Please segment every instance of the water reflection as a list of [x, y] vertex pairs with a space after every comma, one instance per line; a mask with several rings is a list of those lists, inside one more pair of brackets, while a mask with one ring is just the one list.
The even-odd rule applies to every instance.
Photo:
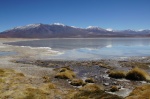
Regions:
[[49, 47], [53, 49], [51, 50], [55, 50], [59, 51], [64, 52], [64, 54], [52, 56], [48, 57], [51, 59], [78, 59], [76, 60], [85, 59], [99, 59], [104, 58], [121, 57], [140, 56], [150, 56], [150, 39], [148, 38], [96, 38], [98, 39], [92, 38], [94, 39], [52, 39], [33, 41], [27, 41], [11, 43], [13, 45], [25, 46], [40, 47]]

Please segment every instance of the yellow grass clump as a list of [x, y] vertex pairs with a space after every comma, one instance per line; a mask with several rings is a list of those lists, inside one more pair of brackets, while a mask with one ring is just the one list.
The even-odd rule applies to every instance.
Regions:
[[123, 99], [123, 98], [118, 96], [107, 93], [103, 90], [103, 86], [98, 85], [90, 83], [91, 84], [87, 84], [79, 89], [79, 91], [75, 94], [74, 95], [71, 99]]
[[126, 79], [133, 80], [141, 81], [145, 80], [146, 81], [150, 81], [150, 77], [148, 73], [145, 71], [137, 67], [134, 68], [126, 74]]
[[[56, 95], [60, 95], [62, 94], [61, 91], [56, 88], [55, 84], [51, 83], [50, 81], [46, 83], [41, 82], [43, 80], [41, 77], [41, 81], [39, 81], [40, 76], [39, 78], [34, 78], [26, 76], [22, 73], [19, 73], [13, 70], [7, 69], [0, 69], [0, 75], [1, 73], [0, 82], [0, 99], [54, 99], [55, 94]], [[40, 82], [38, 82], [31, 82], [35, 79], [38, 79], [36, 80]]]
[[125, 78], [126, 74], [126, 72], [122, 71], [110, 71], [109, 73], [109, 77], [116, 78], [117, 79], [121, 78]]
[[41, 88], [41, 89], [45, 90], [49, 90], [57, 88], [56, 87], [56, 85], [52, 83], [46, 83], [40, 86]]
[[81, 79], [73, 79], [70, 84], [74, 86], [79, 86], [83, 85], [83, 80]]
[[71, 71], [67, 70], [66, 71], [57, 73], [55, 76], [55, 78], [66, 79], [73, 79], [75, 77], [75, 73]]
[[[22, 91], [22, 93], [20, 93], [20, 96], [18, 96], [18, 99], [21, 98], [21, 99], [46, 99], [46, 97], [47, 95], [46, 95], [47, 93], [40, 89], [34, 88], [31, 87], [31, 88], [26, 88], [24, 91]], [[17, 97], [16, 95], [15, 97]], [[18, 94], [19, 95], [19, 94]]]
[[94, 83], [95, 82], [93, 78], [88, 78], [84, 80], [86, 81], [84, 82], [89, 83]]
[[110, 91], [113, 92], [119, 91], [119, 88], [116, 86], [111, 86], [111, 87]]
[[63, 68], [59, 68], [58, 71], [58, 72], [55, 76], [55, 78], [64, 79], [71, 79], [75, 78], [75, 73], [68, 67], [61, 67]]
[[130, 94], [130, 95], [125, 98], [126, 99], [150, 99], [150, 84], [146, 84], [146, 85], [139, 86], [134, 89]]

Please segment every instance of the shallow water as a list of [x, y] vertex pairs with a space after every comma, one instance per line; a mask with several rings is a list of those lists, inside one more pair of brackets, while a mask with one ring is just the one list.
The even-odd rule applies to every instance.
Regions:
[[116, 58], [120, 57], [123, 58], [135, 56], [136, 57], [141, 57], [150, 56], [150, 39], [148, 38], [94, 38], [84, 39], [82, 38], [78, 39], [74, 38], [76, 39], [50, 39], [31, 41], [13, 42], [8, 44], [22, 46], [41, 47], [49, 47], [53, 49], [51, 50], [56, 50], [62, 52], [62, 54], [55, 55], [46, 57], [47, 58], [52, 59], [56, 59], [73, 60], [93, 60], [109, 58]]
[[7, 52], [1, 52], [0, 50], [0, 56], [8, 56], [18, 54], [15, 52], [9, 52], [5, 51]]

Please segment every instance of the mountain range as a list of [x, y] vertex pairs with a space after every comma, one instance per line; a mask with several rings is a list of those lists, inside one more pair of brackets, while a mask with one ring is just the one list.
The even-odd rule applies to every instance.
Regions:
[[118, 30], [104, 29], [99, 27], [91, 26], [87, 27], [89, 28], [79, 28], [72, 26], [68, 26], [63, 24], [57, 23], [53, 23], [55, 24], [32, 24], [24, 26], [16, 27], [12, 29], [7, 30], [2, 32], [0, 32], [0, 37], [3, 38], [90, 38], [107, 37], [150, 37], [150, 30], [142, 30], [138, 31], [127, 29], [129, 30]]

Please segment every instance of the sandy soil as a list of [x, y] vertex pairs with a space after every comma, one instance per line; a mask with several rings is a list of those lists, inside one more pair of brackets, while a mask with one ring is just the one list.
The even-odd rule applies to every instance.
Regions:
[[[32, 40], [30, 39], [5, 39], [1, 38], [0, 41], [0, 51], [5, 52], [16, 52], [16, 54], [15, 55], [5, 56], [0, 56], [0, 68], [11, 68], [17, 71], [24, 73], [25, 75], [32, 76], [41, 77], [47, 75], [51, 75], [52, 72], [53, 74], [52, 68], [39, 67], [39, 66], [34, 65], [22, 64], [11, 62], [13, 60], [32, 60], [39, 59], [43, 56], [46, 55], [55, 54], [55, 52], [44, 49], [32, 49], [28, 47], [21, 47], [8, 45], [2, 44], [5, 42], [10, 42], [23, 41]], [[34, 40], [38, 40], [36, 39], [31, 39]]]

